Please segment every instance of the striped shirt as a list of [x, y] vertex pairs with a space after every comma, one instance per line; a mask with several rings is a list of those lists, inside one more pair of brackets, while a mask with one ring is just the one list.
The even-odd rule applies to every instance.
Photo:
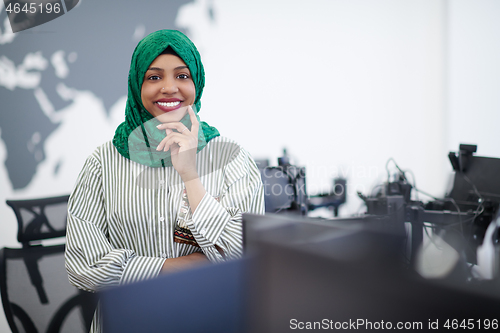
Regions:
[[[182, 180], [173, 167], [151, 168], [122, 157], [110, 141], [99, 147], [87, 159], [69, 199], [66, 254], [66, 266], [71, 284], [81, 289], [93, 292], [105, 287], [134, 282], [158, 276], [165, 260], [187, 255], [200, 250], [214, 263], [230, 258], [239, 258], [242, 254], [242, 212], [264, 214], [264, 193], [260, 174], [251, 156], [236, 143], [223, 137], [217, 137], [210, 141], [204, 149], [197, 154], [197, 170], [206, 193], [194, 212], [189, 214], [185, 221], [200, 247], [174, 242], [174, 229], [179, 215], [184, 187]], [[92, 331], [99, 332], [99, 317], [95, 316]], [[215, 245], [222, 249], [226, 258], [221, 256]]]

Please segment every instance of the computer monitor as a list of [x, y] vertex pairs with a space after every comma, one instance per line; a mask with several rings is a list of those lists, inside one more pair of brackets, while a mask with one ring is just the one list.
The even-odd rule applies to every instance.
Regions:
[[278, 166], [273, 166], [259, 167], [264, 189], [265, 209], [267, 213], [292, 212], [299, 215], [306, 215], [308, 208], [306, 182], [305, 168], [291, 165], [282, 165]]
[[489, 200], [498, 204], [500, 201], [500, 158], [496, 158], [476, 156], [469, 156], [467, 162], [467, 167], [462, 172], [456, 171], [453, 188], [449, 195], [449, 197], [454, 199], [457, 203], [469, 203], [473, 206], [478, 206], [478, 193], [485, 200]]
[[326, 329], [403, 329], [428, 330], [432, 328], [445, 329], [445, 325], [455, 319], [474, 318], [474, 325], [491, 324], [500, 304], [500, 293], [491, 288], [488, 294], [449, 285], [442, 282], [426, 280], [401, 263], [399, 253], [402, 239], [398, 233], [385, 228], [384, 224], [391, 221], [376, 221], [372, 217], [332, 220], [317, 220], [295, 216], [253, 215], [244, 215], [244, 230], [247, 255], [253, 258], [253, 265], [250, 271], [248, 332], [287, 332], [293, 329], [310, 327]]

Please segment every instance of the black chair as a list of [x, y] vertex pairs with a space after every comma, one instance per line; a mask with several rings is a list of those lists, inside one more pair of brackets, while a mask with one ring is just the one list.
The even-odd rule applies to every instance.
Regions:
[[64, 263], [65, 244], [51, 245], [43, 245], [41, 241], [59, 238], [62, 243], [66, 232], [67, 204], [69, 196], [65, 196], [28, 200], [7, 200], [6, 202], [15, 212], [18, 223], [18, 241], [22, 244], [22, 248], [1, 248], [0, 253], [0, 290], [5, 314], [12, 332], [42, 333], [69, 332], [88, 332], [97, 302], [96, 295], [79, 290], [70, 285]]

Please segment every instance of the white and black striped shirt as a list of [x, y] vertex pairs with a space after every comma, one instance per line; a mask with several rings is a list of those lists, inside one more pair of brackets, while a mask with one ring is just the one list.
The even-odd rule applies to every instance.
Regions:
[[[98, 147], [86, 161], [69, 200], [66, 254], [66, 265], [70, 282], [78, 288], [93, 292], [105, 287], [138, 281], [158, 276], [165, 260], [201, 251], [213, 262], [225, 260], [214, 245], [221, 248], [227, 258], [239, 258], [242, 254], [242, 212], [264, 214], [264, 193], [260, 174], [251, 156], [236, 143], [223, 137], [217, 137], [210, 141], [204, 149], [197, 154], [197, 166], [201, 181], [207, 192], [187, 222], [190, 229], [201, 248], [172, 241], [184, 187], [180, 177], [173, 167], [151, 168], [122, 157], [110, 142]], [[98, 325], [94, 321], [93, 330], [99, 331]]]

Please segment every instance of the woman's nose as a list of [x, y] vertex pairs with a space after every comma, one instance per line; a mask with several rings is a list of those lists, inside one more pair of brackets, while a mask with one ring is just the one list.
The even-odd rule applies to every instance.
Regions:
[[176, 84], [175, 85], [175, 80], [168, 79], [164, 79], [164, 84], [161, 90], [163, 92], [161, 93], [171, 94], [176, 93], [178, 90], [178, 88]]

